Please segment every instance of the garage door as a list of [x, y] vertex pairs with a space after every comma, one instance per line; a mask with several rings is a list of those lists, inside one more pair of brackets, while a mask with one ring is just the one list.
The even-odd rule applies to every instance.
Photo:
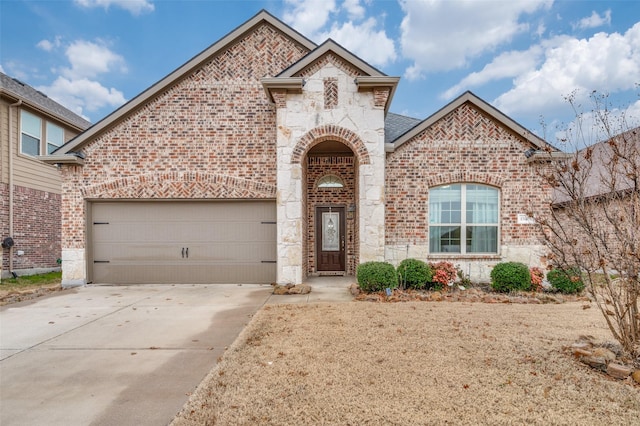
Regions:
[[140, 283], [270, 283], [276, 280], [276, 209], [274, 201], [227, 201], [221, 202], [117, 202], [93, 203], [91, 207], [91, 241], [92, 251], [90, 261], [92, 282], [121, 284]]

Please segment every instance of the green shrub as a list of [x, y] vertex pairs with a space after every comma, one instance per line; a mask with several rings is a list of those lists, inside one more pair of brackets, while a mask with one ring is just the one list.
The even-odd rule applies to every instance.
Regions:
[[399, 265], [397, 269], [399, 281], [405, 283], [406, 287], [409, 288], [422, 289], [433, 279], [433, 272], [430, 266], [421, 260], [409, 258], [410, 259], [404, 259]]
[[581, 278], [580, 270], [576, 268], [571, 268], [566, 270], [560, 269], [553, 269], [547, 273], [547, 279], [553, 288], [556, 289], [562, 293], [568, 294], [581, 292], [585, 287], [584, 283]]
[[490, 275], [491, 279], [491, 285], [494, 290], [500, 292], [505, 292], [521, 290], [525, 291], [531, 289], [531, 276], [528, 266], [519, 262], [503, 262], [497, 264], [492, 270]]
[[362, 291], [369, 292], [381, 291], [387, 288], [395, 289], [398, 285], [398, 279], [395, 268], [390, 263], [373, 261], [363, 263], [358, 266], [356, 271], [358, 284], [359, 287]]

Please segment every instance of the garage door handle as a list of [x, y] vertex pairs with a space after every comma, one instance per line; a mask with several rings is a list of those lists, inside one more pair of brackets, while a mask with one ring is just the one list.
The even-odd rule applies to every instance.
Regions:
[[185, 254], [185, 248], [183, 247], [181, 251], [182, 257], [182, 258], [186, 257], [184, 256]]
[[190, 257], [189, 256], [189, 249], [187, 246], [186, 251], [186, 258]]

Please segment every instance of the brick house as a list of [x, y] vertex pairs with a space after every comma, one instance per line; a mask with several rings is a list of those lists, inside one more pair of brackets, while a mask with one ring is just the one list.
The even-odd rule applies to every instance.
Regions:
[[60, 228], [61, 180], [60, 172], [57, 167], [38, 161], [37, 156], [42, 154], [46, 155], [64, 144], [88, 127], [90, 123], [33, 88], [0, 72], [0, 240], [2, 244], [2, 258], [0, 262], [0, 277], [5, 278], [14, 274], [21, 275], [60, 269], [57, 260], [61, 257]]
[[540, 265], [542, 249], [536, 229], [526, 218], [529, 213], [545, 208], [548, 191], [536, 173], [545, 143], [469, 91], [423, 121], [388, 112], [399, 78], [387, 76], [329, 39], [318, 46], [264, 10], [55, 152], [47, 161], [60, 165], [63, 176], [63, 286], [81, 285], [90, 282], [134, 283], [155, 282], [186, 283], [245, 282], [299, 283], [312, 274], [354, 274], [357, 264], [371, 260], [386, 260], [395, 263], [408, 256], [429, 260], [450, 260], [468, 272], [473, 279], [486, 280], [491, 267], [501, 260], [517, 260]]

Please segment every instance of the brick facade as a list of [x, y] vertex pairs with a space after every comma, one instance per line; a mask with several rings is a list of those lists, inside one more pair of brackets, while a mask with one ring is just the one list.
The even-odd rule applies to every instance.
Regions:
[[[421, 256], [431, 259], [448, 260], [457, 263], [473, 260], [484, 262], [488, 265], [505, 259], [508, 250], [515, 247], [533, 247], [541, 244], [541, 236], [535, 226], [516, 223], [518, 214], [543, 211], [547, 208], [550, 189], [541, 180], [537, 163], [527, 163], [524, 153], [530, 146], [525, 140], [507, 129], [467, 102], [388, 155], [386, 165], [386, 245], [399, 248], [408, 246], [410, 250], [416, 247], [423, 247]], [[476, 255], [452, 256], [428, 254], [428, 202], [429, 188], [445, 184], [464, 182], [480, 183], [497, 187], [500, 191], [500, 253], [496, 255]], [[527, 263], [537, 264], [539, 259], [530, 258]], [[399, 259], [406, 257], [405, 253], [398, 253], [395, 257]]]
[[[541, 148], [518, 132], [508, 118], [490, 112], [477, 97], [451, 107], [449, 111], [406, 141], [385, 144], [385, 117], [397, 80], [383, 75], [330, 41], [313, 51], [280, 25], [262, 21], [201, 61], [165, 87], [105, 125], [79, 145], [86, 158], [83, 166], [66, 164], [62, 167], [63, 185], [63, 283], [81, 284], [87, 278], [85, 221], [88, 201], [110, 199], [275, 199], [277, 215], [277, 282], [297, 284], [317, 271], [315, 215], [317, 206], [343, 206], [346, 214], [346, 274], [354, 274], [359, 262], [387, 260], [396, 263], [406, 257], [449, 260], [477, 268], [475, 279], [486, 277], [491, 266], [501, 260], [521, 260], [533, 265], [540, 263], [539, 238], [534, 226], [517, 224], [517, 215], [545, 209], [549, 190], [538, 177], [537, 163], [528, 163], [524, 153], [528, 148]], [[500, 190], [499, 254], [478, 256], [429, 255], [428, 194], [433, 186], [470, 181], [493, 186]], [[343, 188], [317, 188], [317, 180], [327, 174], [336, 174], [346, 183]], [[349, 148], [335, 152], [325, 149], [339, 142]]]
[[[61, 198], [59, 194], [18, 186], [14, 186], [14, 228], [13, 237], [15, 244], [13, 252], [13, 270], [48, 269], [60, 267], [57, 261], [61, 256], [60, 236], [61, 238], [60, 215]], [[2, 238], [8, 236], [8, 186], [3, 183], [2, 188], [1, 220]], [[9, 250], [2, 249], [2, 270], [9, 272]], [[24, 255], [19, 256], [17, 251], [23, 251]]]
[[84, 200], [94, 198], [141, 198], [150, 199], [175, 198], [275, 198], [276, 169], [275, 154], [276, 129], [274, 108], [266, 98], [259, 78], [275, 75], [308, 52], [272, 27], [265, 24], [257, 27], [237, 42], [188, 75], [174, 86], [159, 95], [83, 148], [87, 158], [84, 167], [65, 166], [63, 171], [65, 202], [63, 208], [63, 247], [68, 248], [84, 248]]
[[[8, 184], [4, 183], [0, 183], [0, 241], [9, 236], [9, 195]], [[7, 249], [0, 248], [2, 254], [0, 271], [5, 272], [8, 268], [8, 263], [9, 250]]]

